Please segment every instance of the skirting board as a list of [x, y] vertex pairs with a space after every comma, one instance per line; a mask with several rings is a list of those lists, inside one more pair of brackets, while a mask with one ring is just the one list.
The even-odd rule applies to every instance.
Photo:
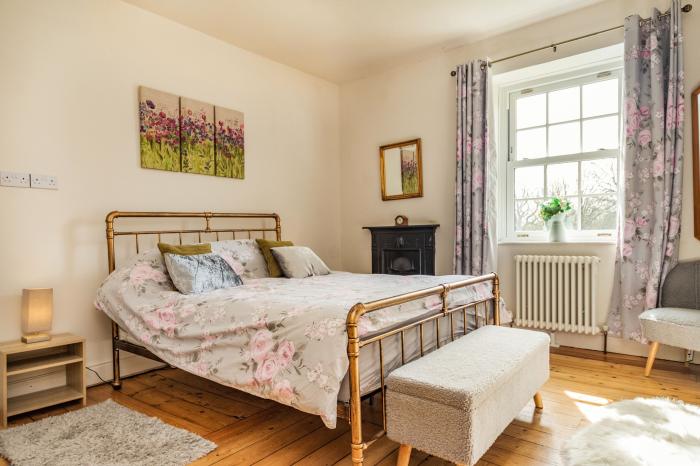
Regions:
[[[65, 370], [62, 368], [57, 368], [32, 374], [27, 374], [23, 376], [18, 376], [8, 382], [8, 396], [12, 397], [31, 393], [47, 389], [65, 384]], [[165, 367], [165, 364], [135, 355], [129, 354], [122, 354], [120, 358], [121, 373], [123, 377], [145, 372], [160, 367]], [[104, 381], [112, 381], [112, 361], [106, 362], [89, 366], [89, 368], [97, 372]], [[103, 382], [90, 370], [86, 370], [86, 381], [88, 386], [97, 385]]]
[[[525, 329], [544, 332], [550, 334], [550, 347], [558, 347], [562, 346], [599, 351], [604, 351], [604, 337], [602, 333], [595, 335], [591, 335], [562, 332], [554, 332], [546, 330], [530, 329], [523, 327], [517, 327]], [[647, 357], [649, 346], [634, 341], [608, 336], [608, 352], [634, 356]], [[661, 345], [657, 358], [660, 359], [679, 362], [686, 362], [687, 354], [685, 349]], [[693, 360], [689, 363], [696, 364], [700, 364], [700, 352], [695, 352]]]
[[[553, 336], [556, 338], [557, 346], [562, 346], [603, 351], [603, 335], [590, 335], [561, 332], [555, 332]], [[637, 342], [609, 336], [608, 339], [608, 352], [637, 356], [646, 357], [648, 353], [648, 345], [641, 344]], [[671, 361], [686, 362], [686, 352], [684, 349], [661, 345], [657, 358]], [[696, 352], [692, 363], [696, 364], [700, 364], [700, 352]]]

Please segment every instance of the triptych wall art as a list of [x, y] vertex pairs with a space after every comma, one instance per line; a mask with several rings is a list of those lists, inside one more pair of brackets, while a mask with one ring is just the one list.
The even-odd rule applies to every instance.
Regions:
[[141, 86], [139, 92], [140, 138], [141, 166], [145, 168], [209, 175], [240, 179], [244, 179], [244, 116], [242, 112], [224, 108], [192, 99], [178, 96]]

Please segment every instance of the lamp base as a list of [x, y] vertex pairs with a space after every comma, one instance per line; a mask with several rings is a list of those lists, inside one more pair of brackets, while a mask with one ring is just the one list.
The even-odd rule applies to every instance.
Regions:
[[30, 344], [40, 342], [47, 341], [51, 339], [51, 335], [47, 333], [32, 333], [34, 334], [23, 335], [21, 339], [23, 343]]

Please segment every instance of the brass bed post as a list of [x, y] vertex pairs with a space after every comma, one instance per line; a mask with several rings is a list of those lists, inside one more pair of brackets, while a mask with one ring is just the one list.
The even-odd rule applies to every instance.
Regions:
[[[119, 328], [117, 322], [111, 321], [112, 347], [113, 371], [113, 380], [111, 384], [113, 388], [118, 390], [121, 389], [120, 369], [119, 350], [117, 346], [117, 342], [119, 339]], [[114, 218], [118, 216], [118, 212], [114, 211], [108, 214], [106, 218], [106, 232], [108, 251], [108, 263], [109, 273], [112, 273], [115, 269], [114, 233]]]
[[493, 280], [493, 287], [492, 291], [494, 304], [493, 306], [494, 312], [494, 325], [499, 326], [501, 325], [500, 316], [500, 283], [498, 275], [494, 273]]
[[280, 216], [277, 214], [273, 214], [275, 221], [276, 240], [281, 242], [281, 227]]
[[350, 410], [351, 438], [351, 456], [353, 464], [362, 465], [365, 446], [362, 434], [361, 396], [359, 360], [360, 348], [360, 344], [358, 323], [362, 315], [367, 311], [363, 304], [359, 303], [352, 307], [348, 315], [346, 324], [347, 326], [348, 342], [347, 351], [349, 362]]

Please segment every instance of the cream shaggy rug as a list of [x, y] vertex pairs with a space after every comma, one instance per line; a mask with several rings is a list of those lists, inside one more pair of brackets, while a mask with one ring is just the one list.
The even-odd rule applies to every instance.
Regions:
[[188, 431], [170, 426], [155, 418], [149, 417], [108, 400], [99, 404], [35, 422], [0, 431], [0, 455], [10, 461], [13, 466], [82, 466], [161, 465], [176, 466], [185, 465], [217, 448], [215, 444]]
[[638, 398], [613, 403], [595, 410], [592, 424], [575, 433], [566, 443], [562, 450], [562, 458], [566, 466], [696, 466], [700, 464], [700, 407], [694, 405], [662, 398]]

